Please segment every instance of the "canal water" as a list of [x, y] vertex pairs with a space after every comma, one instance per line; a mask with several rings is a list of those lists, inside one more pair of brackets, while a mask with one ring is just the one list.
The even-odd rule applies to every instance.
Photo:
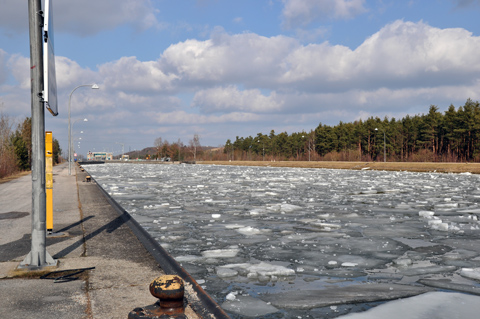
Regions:
[[[374, 312], [386, 308], [391, 315], [397, 301], [387, 301], [402, 298], [404, 310], [406, 301], [412, 302], [411, 313], [397, 318], [430, 318], [412, 305], [425, 309], [451, 303], [449, 310], [463, 318], [476, 315], [479, 311], [480, 249], [480, 188], [478, 175], [373, 171], [369, 170], [341, 170], [203, 165], [118, 164], [86, 165], [87, 170], [104, 189], [148, 231], [201, 285], [234, 318], [334, 318], [346, 315], [375, 318]], [[434, 318], [442, 318], [442, 311]]]

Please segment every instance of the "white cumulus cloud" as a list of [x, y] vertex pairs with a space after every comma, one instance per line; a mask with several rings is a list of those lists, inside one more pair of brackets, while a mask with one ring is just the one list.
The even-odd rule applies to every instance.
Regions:
[[116, 61], [104, 64], [99, 67], [99, 73], [104, 82], [105, 86], [115, 89], [130, 92], [166, 92], [172, 90], [174, 85], [174, 81], [180, 76], [173, 73], [167, 74], [161, 69], [160, 64], [156, 61], [140, 61], [135, 57], [124, 57]]
[[268, 113], [278, 111], [281, 109], [283, 102], [277, 98], [276, 93], [272, 92], [269, 97], [262, 94], [259, 89], [242, 90], [238, 90], [238, 88], [233, 86], [229, 86], [227, 87], [217, 87], [200, 91], [196, 93], [193, 99], [193, 106], [199, 107], [204, 113], [226, 113], [236, 111], [263, 113]]
[[480, 70], [480, 57], [472, 52], [480, 51], [480, 38], [463, 29], [441, 29], [430, 26], [422, 22], [415, 23], [398, 20], [386, 26], [370, 37], [355, 50], [343, 46], [324, 43], [299, 47], [286, 58], [286, 64], [288, 68], [281, 78], [282, 82], [291, 84], [299, 89], [327, 91], [342, 91], [354, 88], [369, 89], [379, 87], [401, 88], [406, 87], [425, 87], [450, 84], [470, 83], [477, 75]]
[[93, 84], [99, 81], [98, 73], [87, 68], [83, 68], [76, 62], [69, 59], [65, 57], [60, 56], [56, 56], [55, 59], [57, 86], [58, 89], [72, 89], [80, 84]]
[[24, 57], [18, 54], [14, 54], [8, 59], [8, 63], [7, 65], [11, 73], [19, 85], [20, 88], [26, 90], [30, 90], [30, 85], [31, 87], [30, 80], [30, 58]]
[[258, 82], [271, 82], [275, 76], [280, 76], [284, 57], [294, 48], [298, 46], [298, 42], [294, 39], [282, 36], [266, 37], [251, 33], [233, 35], [219, 34], [206, 41], [189, 40], [172, 45], [163, 52], [160, 62], [165, 71], [177, 74], [181, 77], [182, 83], [197, 84], [226, 83], [236, 83], [240, 81], [254, 85], [263, 85]]

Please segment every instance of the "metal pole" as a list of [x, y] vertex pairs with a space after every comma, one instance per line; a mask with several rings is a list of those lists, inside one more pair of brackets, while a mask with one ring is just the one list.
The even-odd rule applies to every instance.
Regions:
[[48, 266], [53, 266], [57, 263], [46, 251], [46, 196], [45, 163], [45, 114], [44, 103], [42, 98], [43, 84], [43, 69], [42, 34], [43, 18], [41, 10], [41, 0], [28, 0], [30, 51], [31, 91], [32, 139], [32, 223], [31, 250], [24, 260], [20, 263], [19, 268], [39, 269]]
[[384, 133], [384, 162], [386, 162], [386, 143], [385, 130]]
[[[88, 121], [87, 118], [83, 118], [85, 119], [78, 119], [74, 121], [71, 125], [69, 125], [69, 144], [69, 150], [71, 149], [73, 154], [74, 149], [73, 148], [74, 137], [73, 136], [73, 127], [75, 123], [81, 120], [86, 121], [84, 122]], [[69, 118], [69, 123], [70, 121], [70, 116]]]
[[97, 87], [96, 84], [89, 84], [87, 85], [80, 85], [74, 88], [70, 94], [69, 98], [68, 109], [68, 160], [69, 164], [68, 169], [68, 174], [71, 175], [71, 168], [72, 150], [71, 129], [71, 99], [72, 95], [77, 88], [89, 86], [93, 89], [98, 89], [98, 85]]
[[71, 173], [71, 97], [76, 88], [70, 93], [69, 99], [68, 110], [68, 174], [70, 177]]
[[309, 134], [308, 139], [308, 152], [309, 150], [308, 155], [309, 153], [308, 157], [309, 162], [310, 161], [310, 157], [311, 145], [311, 134]]
[[72, 149], [71, 130], [71, 98], [74, 91], [80, 87], [86, 86], [90, 86], [88, 85], [82, 85], [75, 87], [72, 91], [69, 96], [68, 113], [68, 160], [69, 164], [68, 169], [68, 174], [71, 175], [71, 167], [72, 153]]

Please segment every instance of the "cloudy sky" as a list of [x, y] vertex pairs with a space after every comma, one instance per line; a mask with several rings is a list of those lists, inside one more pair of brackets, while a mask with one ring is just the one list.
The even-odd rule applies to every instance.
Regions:
[[[97, 83], [101, 90], [80, 87], [72, 95], [72, 119], [75, 138], [82, 137], [79, 152], [84, 154], [88, 150], [121, 152], [121, 142], [127, 151], [153, 146], [157, 136], [172, 142], [179, 140], [186, 144], [198, 133], [202, 145], [217, 146], [237, 136], [254, 136], [258, 133], [311, 131], [321, 123], [331, 125], [375, 116], [400, 118], [408, 114], [427, 113], [430, 105], [437, 105], [443, 113], [451, 103], [458, 108], [468, 99], [480, 100], [480, 0], [152, 0], [53, 0], [59, 114], [56, 118], [46, 112], [46, 126], [60, 142], [63, 149], [67, 150], [68, 98], [73, 89], [79, 85]], [[0, 0], [0, 109], [11, 117], [21, 119], [30, 115], [28, 12], [27, 1]], [[87, 117], [88, 122], [76, 121]]]

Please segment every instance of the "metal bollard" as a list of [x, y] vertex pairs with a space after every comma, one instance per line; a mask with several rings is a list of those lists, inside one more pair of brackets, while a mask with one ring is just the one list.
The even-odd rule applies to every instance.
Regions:
[[85, 179], [86, 182], [91, 182], [91, 176], [87, 175]]
[[187, 318], [184, 313], [184, 284], [182, 279], [175, 275], [164, 275], [153, 280], [150, 285], [150, 293], [155, 297], [159, 299], [155, 304], [144, 307], [136, 308], [128, 314], [128, 319], [145, 319], [149, 318], [160, 319], [185, 319]]

